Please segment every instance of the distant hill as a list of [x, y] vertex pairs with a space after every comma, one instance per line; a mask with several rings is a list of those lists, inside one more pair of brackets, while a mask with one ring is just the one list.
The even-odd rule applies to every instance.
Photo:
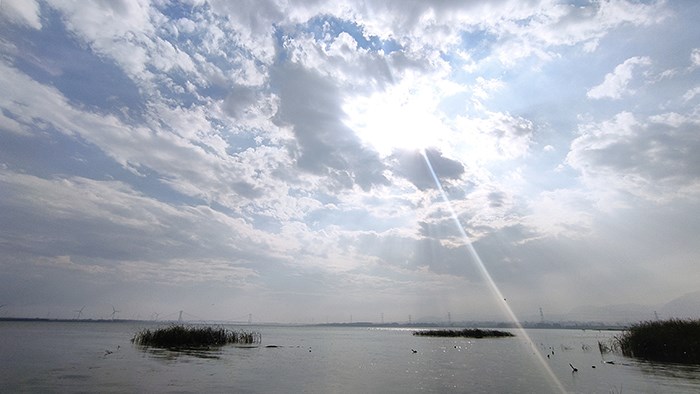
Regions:
[[631, 323], [640, 321], [653, 320], [657, 318], [661, 319], [678, 318], [700, 318], [700, 291], [688, 293], [672, 300], [665, 304], [657, 305], [627, 304], [621, 304], [598, 306], [583, 306], [572, 309], [569, 313], [559, 316], [563, 320], [586, 321], [598, 321], [612, 323], [616, 322]]
[[676, 318], [693, 318], [697, 319], [700, 318], [700, 291], [691, 292], [672, 300], [659, 308], [659, 312], [660, 317], [665, 318], [675, 317]]
[[583, 321], [598, 321], [610, 323], [627, 323], [645, 320], [650, 320], [654, 318], [654, 307], [637, 304], [614, 304], [616, 305], [594, 306], [583, 306], [572, 309], [566, 316], [566, 320]]

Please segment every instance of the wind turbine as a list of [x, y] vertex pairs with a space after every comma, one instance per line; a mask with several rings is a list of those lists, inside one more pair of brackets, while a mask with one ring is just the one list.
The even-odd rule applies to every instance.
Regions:
[[115, 315], [121, 311], [117, 310], [116, 309], [112, 304], [113, 313], [112, 311], [111, 318], [113, 320], [115, 320]]
[[76, 319], [79, 320], [85, 307], [84, 305], [83, 307], [78, 310], [73, 311], [77, 313], [77, 315]]

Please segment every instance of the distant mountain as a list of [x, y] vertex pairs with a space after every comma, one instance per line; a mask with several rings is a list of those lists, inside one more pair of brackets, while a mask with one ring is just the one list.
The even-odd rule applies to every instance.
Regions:
[[622, 304], [599, 306], [583, 306], [572, 309], [569, 313], [559, 316], [562, 320], [585, 321], [597, 321], [611, 323], [633, 323], [641, 321], [660, 319], [679, 318], [689, 318], [700, 319], [700, 291], [696, 292], [688, 293], [672, 300], [665, 304], [659, 305]]
[[664, 319], [673, 317], [676, 318], [693, 318], [697, 319], [700, 318], [700, 291], [696, 291], [681, 296], [667, 303], [659, 308], [659, 316]]
[[[682, 295], [664, 304], [650, 305], [637, 304], [633, 303], [596, 306], [592, 305], [579, 306], [565, 313], [545, 313], [545, 323], [572, 323], [576, 322], [587, 323], [602, 323], [614, 325], [626, 325], [643, 321], [674, 318], [687, 318], [700, 319], [700, 290]], [[426, 324], [441, 325], [447, 325], [447, 316], [426, 315], [412, 318], [412, 323], [416, 325]], [[483, 317], [462, 321], [458, 315], [454, 315], [452, 320], [455, 325], [468, 325], [483, 322], [504, 322], [503, 316]], [[541, 318], [539, 314], [518, 315], [520, 322], [539, 323]]]
[[636, 304], [615, 304], [617, 305], [593, 306], [582, 306], [572, 309], [566, 316], [566, 320], [583, 321], [596, 321], [610, 323], [629, 323], [646, 320], [651, 320], [655, 318], [654, 312], [655, 308], [652, 306]]

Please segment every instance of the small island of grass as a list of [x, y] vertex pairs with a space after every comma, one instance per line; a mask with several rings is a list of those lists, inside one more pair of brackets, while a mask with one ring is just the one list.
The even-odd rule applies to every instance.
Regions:
[[617, 345], [625, 356], [636, 357], [654, 361], [658, 361], [693, 364], [700, 364], [700, 320], [688, 320], [673, 319], [664, 321], [653, 321], [643, 322], [633, 325], [617, 338]]
[[131, 341], [138, 345], [165, 348], [187, 348], [216, 347], [229, 344], [248, 345], [257, 345], [261, 343], [261, 335], [256, 332], [233, 331], [222, 328], [174, 325], [153, 330], [149, 329], [145, 329], [135, 334]]
[[439, 330], [427, 330], [414, 332], [413, 335], [420, 336], [445, 337], [455, 337], [478, 338], [487, 338], [510, 337], [515, 336], [512, 333], [504, 331], [492, 330], [472, 329], [452, 330], [443, 329]]

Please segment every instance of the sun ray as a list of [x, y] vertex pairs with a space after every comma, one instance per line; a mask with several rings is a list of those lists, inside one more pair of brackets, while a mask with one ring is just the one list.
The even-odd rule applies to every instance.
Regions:
[[561, 383], [536, 347], [533, 341], [525, 331], [515, 314], [508, 304], [506, 299], [495, 282], [478, 254], [460, 221], [429, 159], [424, 150], [420, 151], [443, 201], [446, 205], [449, 212], [459, 232], [465, 243], [469, 255], [492, 292], [499, 305], [513, 324], [517, 327], [520, 333], [520, 337], [525, 339], [526, 343], [534, 350], [533, 353], [540, 364], [546, 372], [548, 377], [561, 393], [566, 393], [565, 389]]

